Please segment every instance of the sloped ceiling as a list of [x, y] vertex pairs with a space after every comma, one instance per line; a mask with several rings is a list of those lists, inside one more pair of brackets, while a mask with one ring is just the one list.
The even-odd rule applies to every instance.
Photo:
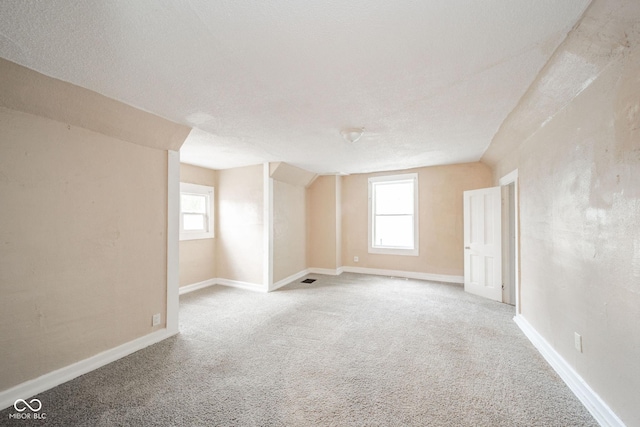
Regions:
[[[546, 0], [465, 0], [397, 1], [370, 0], [306, 2], [278, 0], [268, 2], [188, 0], [182, 1], [36, 1], [0, 0], [0, 56], [50, 76], [64, 80], [194, 128], [180, 152], [186, 163], [218, 169], [279, 160], [318, 173], [355, 173], [474, 161], [479, 160], [507, 115], [512, 111], [533, 80], [586, 8], [589, 0], [560, 1]], [[339, 134], [343, 128], [364, 127], [364, 136], [352, 144]]]

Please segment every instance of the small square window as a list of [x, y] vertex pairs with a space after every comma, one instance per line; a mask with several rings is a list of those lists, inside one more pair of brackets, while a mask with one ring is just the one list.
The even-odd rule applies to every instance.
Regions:
[[213, 238], [214, 236], [213, 207], [214, 197], [214, 188], [208, 186], [186, 183], [180, 183], [180, 240], [187, 240]]

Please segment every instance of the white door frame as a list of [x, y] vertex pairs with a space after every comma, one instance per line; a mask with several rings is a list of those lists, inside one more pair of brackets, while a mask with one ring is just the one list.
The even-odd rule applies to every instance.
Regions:
[[[520, 293], [520, 265], [519, 258], [520, 239], [519, 224], [519, 188], [518, 169], [516, 169], [499, 179], [499, 186], [504, 186], [514, 183], [514, 195], [515, 235], [515, 276], [515, 293], [516, 313], [517, 315], [521, 314]], [[504, 257], [502, 259], [509, 263], [511, 262], [510, 256]], [[508, 250], [509, 249], [503, 247], [503, 251]]]
[[180, 156], [179, 152], [169, 150], [167, 154], [168, 158], [167, 199], [167, 283], [166, 310], [166, 328], [168, 333], [172, 335], [178, 333], [179, 329], [178, 313], [179, 311], [179, 225], [180, 203]]

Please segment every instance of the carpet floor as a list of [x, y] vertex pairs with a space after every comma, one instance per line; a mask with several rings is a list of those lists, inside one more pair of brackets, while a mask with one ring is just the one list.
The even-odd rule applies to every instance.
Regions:
[[[47, 420], [33, 423], [60, 426], [474, 426], [598, 426], [592, 417], [513, 323], [514, 308], [465, 293], [459, 285], [343, 273], [340, 277], [309, 275], [317, 281], [312, 284], [294, 283], [268, 295], [218, 286], [180, 296], [180, 334], [36, 396], [46, 409]], [[32, 423], [25, 420], [7, 420], [13, 407], [0, 412], [0, 424], [25, 426]]]

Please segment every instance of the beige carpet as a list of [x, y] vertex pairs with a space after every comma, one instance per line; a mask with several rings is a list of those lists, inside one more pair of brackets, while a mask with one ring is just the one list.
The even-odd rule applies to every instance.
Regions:
[[[515, 308], [463, 293], [462, 286], [346, 273], [339, 277], [310, 275], [318, 280], [312, 284], [295, 283], [268, 295], [222, 287], [210, 287], [181, 297], [181, 334], [37, 396], [48, 410], [45, 425], [74, 426], [150, 425], [255, 426], [596, 426], [595, 421], [512, 322]], [[0, 412], [0, 424], [27, 426], [27, 421], [7, 421], [12, 408]]]

